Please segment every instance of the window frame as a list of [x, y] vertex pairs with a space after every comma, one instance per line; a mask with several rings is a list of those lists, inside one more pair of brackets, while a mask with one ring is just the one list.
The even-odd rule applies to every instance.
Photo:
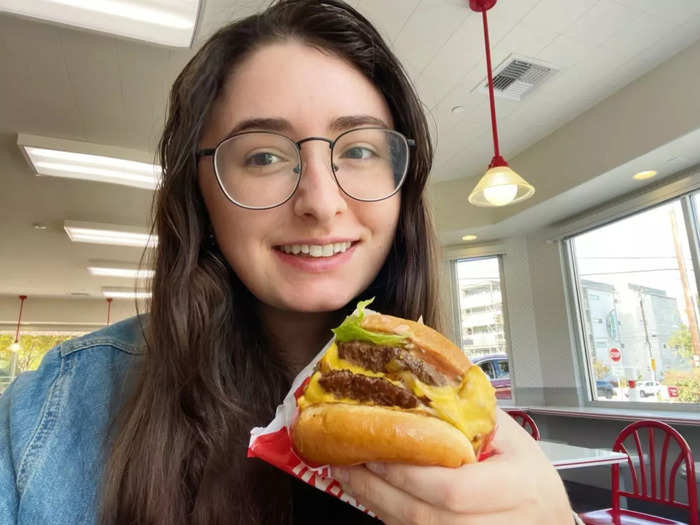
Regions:
[[[595, 378], [591, 368], [591, 350], [587, 344], [583, 314], [583, 297], [577, 278], [578, 272], [573, 239], [577, 236], [648, 211], [677, 200], [680, 202], [687, 235], [697, 290], [700, 295], [700, 239], [697, 221], [699, 215], [693, 200], [693, 196], [700, 193], [700, 172], [696, 172], [688, 177], [674, 181], [660, 188], [642, 194], [621, 205], [624, 211], [612, 214], [604, 219], [559, 236], [560, 252], [568, 318], [576, 357], [574, 361], [579, 402], [586, 407], [621, 409], [642, 409], [650, 411], [670, 411], [685, 412], [698, 409], [699, 405], [692, 403], [674, 403], [627, 401], [601, 401], [594, 398], [596, 390]], [[683, 188], [679, 192], [677, 186]]]
[[490, 251], [480, 251], [474, 254], [470, 248], [451, 253], [447, 259], [449, 264], [451, 307], [454, 339], [459, 348], [463, 348], [462, 328], [461, 323], [460, 292], [458, 282], [457, 263], [464, 260], [496, 259], [498, 264], [503, 321], [503, 330], [505, 338], [505, 352], [507, 357], [511, 387], [511, 399], [499, 399], [499, 405], [506, 406], [517, 406], [516, 393], [516, 382], [513, 372], [511, 337], [508, 309], [507, 289], [505, 281], [503, 262], [504, 250], [499, 247]]

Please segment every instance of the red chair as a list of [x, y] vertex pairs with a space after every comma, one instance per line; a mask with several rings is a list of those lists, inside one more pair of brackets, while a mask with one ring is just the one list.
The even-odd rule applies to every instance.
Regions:
[[532, 417], [525, 412], [520, 410], [511, 410], [505, 410], [514, 419], [536, 440], [540, 440], [540, 433], [538, 428]]
[[[699, 525], [698, 507], [694, 461], [689, 445], [681, 435], [672, 427], [662, 422], [653, 420], [642, 420], [631, 424], [624, 428], [615, 441], [613, 450], [627, 454], [627, 461], [633, 486], [633, 492], [620, 490], [620, 464], [612, 464], [612, 508], [599, 510], [578, 515], [586, 525], [602, 525], [606, 524], [625, 525], [666, 524], [671, 525], [684, 523], [668, 519], [620, 508], [620, 496], [624, 497], [673, 506], [687, 510], [689, 514], [689, 525]], [[688, 503], [682, 503], [675, 500], [675, 483], [681, 463], [685, 465], [687, 481]], [[660, 430], [664, 437], [660, 464], [657, 465], [654, 435], [654, 429]], [[667, 477], [669, 443], [672, 439], [679, 448], [678, 456], [672, 460], [670, 473]], [[635, 446], [639, 465], [633, 461], [633, 457], [625, 446], [625, 442], [630, 436], [634, 439], [630, 443], [630, 451]], [[648, 433], [647, 442], [648, 446], [646, 453], [640, 439], [640, 429], [647, 429]]]

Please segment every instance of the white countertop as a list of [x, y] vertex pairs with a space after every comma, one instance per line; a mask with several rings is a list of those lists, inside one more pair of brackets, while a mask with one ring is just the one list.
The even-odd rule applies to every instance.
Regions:
[[557, 470], [586, 467], [590, 466], [609, 465], [615, 463], [622, 463], [627, 461], [627, 455], [623, 453], [617, 452], [607, 449], [599, 449], [589, 448], [542, 440], [538, 444]]
[[660, 420], [672, 425], [700, 426], [700, 411], [668, 411], [633, 408], [603, 407], [596, 407], [590, 406], [582, 407], [550, 406], [529, 406], [527, 407], [502, 407], [505, 409], [510, 408], [522, 410], [531, 414], [554, 415], [569, 417], [631, 421], [637, 421], [641, 419], [653, 419]]

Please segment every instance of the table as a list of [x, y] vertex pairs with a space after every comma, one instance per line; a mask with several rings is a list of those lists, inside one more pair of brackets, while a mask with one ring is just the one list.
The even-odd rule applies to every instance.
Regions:
[[537, 442], [545, 454], [557, 470], [623, 463], [627, 461], [627, 455], [620, 452], [614, 452], [608, 449], [601, 449], [589, 448], [542, 440]]

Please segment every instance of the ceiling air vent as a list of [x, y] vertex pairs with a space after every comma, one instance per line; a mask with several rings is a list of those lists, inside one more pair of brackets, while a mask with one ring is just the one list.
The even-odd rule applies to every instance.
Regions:
[[[547, 79], [558, 70], [552, 65], [540, 60], [511, 54], [493, 71], [494, 96], [519, 101]], [[488, 79], [484, 79], [471, 91], [488, 94]]]

